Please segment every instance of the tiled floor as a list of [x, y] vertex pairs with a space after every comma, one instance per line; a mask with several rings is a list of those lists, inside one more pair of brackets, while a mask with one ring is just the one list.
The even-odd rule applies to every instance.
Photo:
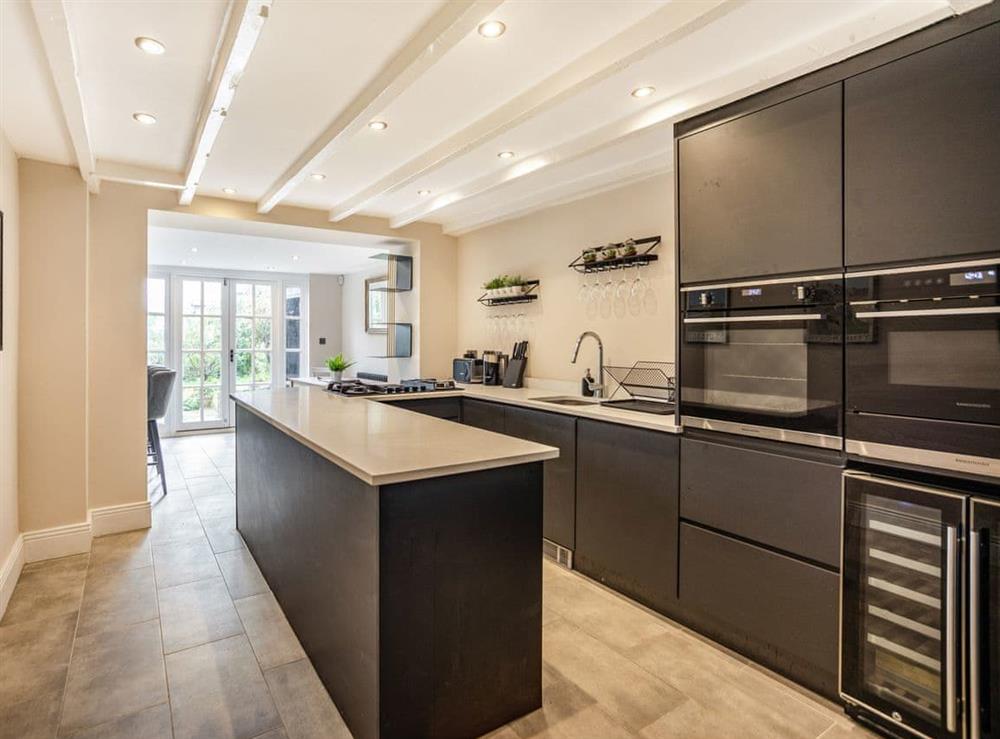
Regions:
[[[216, 434], [165, 440], [169, 494], [163, 499], [154, 479], [153, 529], [95, 539], [91, 554], [27, 565], [0, 627], [0, 739], [67, 737], [106, 738], [304, 739], [350, 736], [234, 527], [234, 436]], [[544, 708], [490, 734], [491, 739], [564, 738], [576, 739], [737, 737], [859, 739], [867, 735], [832, 707], [736, 656], [578, 576], [548, 563], [544, 564]]]

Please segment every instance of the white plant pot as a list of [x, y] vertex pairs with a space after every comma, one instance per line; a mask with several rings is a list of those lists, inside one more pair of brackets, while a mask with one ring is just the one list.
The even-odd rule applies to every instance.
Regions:
[[334, 382], [338, 382], [342, 381], [343, 371], [332, 371], [332, 378]]

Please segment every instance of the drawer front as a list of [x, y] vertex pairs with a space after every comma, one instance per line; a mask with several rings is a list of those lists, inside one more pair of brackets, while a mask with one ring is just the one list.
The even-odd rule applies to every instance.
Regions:
[[683, 518], [839, 569], [840, 536], [841, 466], [742, 447], [684, 438], [681, 443], [681, 475], [680, 514]]
[[461, 398], [462, 418], [463, 423], [482, 429], [499, 433], [505, 433], [505, 407], [500, 404], [481, 401], [468, 398]]
[[391, 401], [405, 409], [448, 420], [457, 421], [461, 419], [461, 399], [454, 397], [444, 398], [424, 398], [401, 401]]
[[837, 688], [839, 588], [839, 576], [832, 572], [683, 522], [680, 526], [680, 602], [696, 629], [827, 696], [835, 696]]
[[560, 449], [560, 457], [544, 462], [544, 514], [543, 537], [570, 549], [574, 549], [575, 542], [576, 492], [576, 417], [508, 406], [506, 410], [506, 434], [519, 438], [556, 447]]

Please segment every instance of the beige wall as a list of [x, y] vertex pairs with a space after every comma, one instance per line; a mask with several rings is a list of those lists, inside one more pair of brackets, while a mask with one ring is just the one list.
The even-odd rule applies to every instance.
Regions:
[[[587, 367], [596, 367], [596, 350], [589, 340], [581, 352], [579, 365], [570, 362], [574, 341], [582, 331], [590, 329], [600, 333], [605, 346], [605, 364], [630, 364], [637, 360], [674, 360], [673, 183], [668, 174], [567, 204], [547, 209], [460, 236], [457, 265], [458, 305], [457, 348], [498, 348], [509, 353], [511, 346], [496, 347], [487, 318], [491, 314], [525, 313], [527, 321], [527, 338], [530, 342], [528, 372], [530, 377], [579, 381]], [[639, 316], [629, 314], [588, 317], [586, 307], [576, 297], [583, 277], [566, 267], [584, 248], [658, 234], [664, 238], [657, 250], [661, 260], [641, 271], [656, 300], [648, 302]], [[500, 308], [479, 306], [475, 301], [483, 292], [480, 286], [494, 275], [520, 274], [527, 279], [540, 279], [540, 299], [534, 303]], [[636, 270], [629, 270], [626, 277], [631, 282]], [[611, 273], [617, 282], [622, 272]]]
[[[335, 355], [342, 350], [342, 291], [338, 275], [320, 274], [310, 274], [309, 279], [308, 319], [309, 327], [308, 346], [310, 367], [324, 366], [326, 359]], [[325, 338], [326, 344], [321, 346], [318, 342], [320, 337]], [[303, 368], [308, 373], [309, 368]]]
[[19, 163], [20, 227], [18, 400], [19, 434], [19, 513], [22, 532], [80, 522], [86, 519], [87, 424], [86, 420], [87, 378], [87, 190], [78, 172], [67, 167], [23, 159]]
[[[5, 565], [15, 546], [19, 532], [18, 518], [17, 399], [18, 355], [19, 230], [18, 165], [15, 154], [5, 136], [0, 131], [0, 211], [4, 213], [3, 234], [2, 294], [3, 347], [0, 357], [0, 572], [4, 571]], [[0, 593], [0, 617], [4, 609], [3, 593]]]
[[454, 268], [456, 239], [443, 235], [439, 226], [419, 223], [394, 231], [384, 219], [358, 216], [331, 224], [325, 211], [280, 206], [267, 215], [258, 214], [254, 204], [200, 197], [189, 207], [178, 207], [175, 192], [106, 182], [98, 195], [89, 195], [89, 228], [87, 191], [76, 169], [23, 159], [20, 164], [21, 215], [21, 336], [20, 367], [20, 402], [21, 531], [30, 531], [86, 520], [87, 510], [145, 500], [145, 347], [144, 290], [146, 271], [148, 210], [153, 209], [367, 233], [418, 241], [424, 288], [434, 299], [421, 308], [421, 320], [442, 329], [418, 333], [418, 352], [428, 360], [421, 373], [446, 375], [454, 341]]

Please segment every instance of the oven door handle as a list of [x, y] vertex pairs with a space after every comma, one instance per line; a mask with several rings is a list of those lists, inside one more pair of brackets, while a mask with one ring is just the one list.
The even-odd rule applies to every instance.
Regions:
[[958, 543], [957, 527], [950, 526], [945, 529], [946, 549], [944, 583], [946, 588], [944, 613], [945, 621], [945, 672], [944, 701], [945, 725], [948, 732], [955, 732], [957, 727], [957, 662], [956, 649], [958, 635], [956, 593], [958, 573], [957, 569]]
[[754, 323], [780, 321], [784, 322], [801, 321], [813, 321], [822, 320], [826, 317], [821, 314], [816, 313], [812, 314], [793, 314], [758, 316], [705, 317], [687, 318], [682, 319], [684, 324], [710, 323]]
[[946, 309], [924, 309], [881, 311], [863, 311], [855, 313], [855, 317], [859, 319], [870, 319], [898, 317], [946, 316], [984, 315], [989, 314], [1000, 314], [1000, 306], [993, 307], [981, 307]]

